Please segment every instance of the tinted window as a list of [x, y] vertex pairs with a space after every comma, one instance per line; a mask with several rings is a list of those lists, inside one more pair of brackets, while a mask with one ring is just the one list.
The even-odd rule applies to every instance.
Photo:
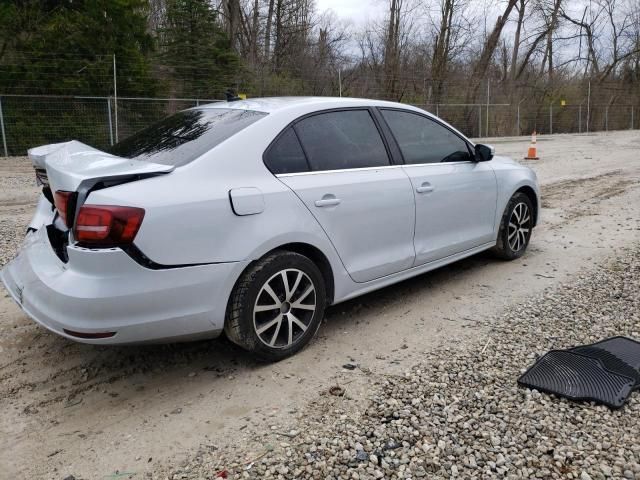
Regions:
[[351, 110], [345, 111], [323, 113], [306, 118], [295, 124], [295, 128], [306, 153], [311, 169], [315, 171], [368, 167], [389, 165], [386, 149], [375, 124], [369, 112], [365, 110]]
[[190, 162], [238, 132], [266, 115], [266, 113], [234, 109], [209, 109], [204, 108], [183, 111], [166, 118], [116, 144], [109, 149], [110, 153], [122, 157], [162, 164], [180, 166]]
[[398, 143], [406, 164], [436, 163], [443, 162], [466, 161], [471, 160], [467, 143], [457, 135], [436, 122], [417, 114], [393, 110], [382, 110], [382, 113]]
[[264, 157], [265, 166], [274, 174], [291, 173], [303, 172], [309, 170], [307, 162], [303, 151], [296, 135], [292, 128], [288, 128], [271, 146]]

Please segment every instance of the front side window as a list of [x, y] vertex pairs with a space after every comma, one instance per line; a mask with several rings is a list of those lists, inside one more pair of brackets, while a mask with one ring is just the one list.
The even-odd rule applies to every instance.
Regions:
[[305, 172], [309, 170], [305, 156], [297, 137], [291, 126], [283, 134], [279, 136], [273, 144], [269, 148], [264, 157], [264, 162], [268, 169], [274, 174], [279, 174]]
[[448, 129], [434, 121], [424, 116], [404, 111], [381, 109], [382, 114], [389, 126], [399, 146], [406, 164], [418, 164], [447, 162], [470, 161], [471, 157], [467, 143], [457, 135]]
[[108, 152], [121, 157], [167, 165], [182, 166], [192, 161], [248, 126], [267, 115], [266, 113], [239, 109], [209, 108], [185, 110], [168, 117], [136, 133], [111, 147]]
[[318, 114], [303, 119], [295, 124], [295, 128], [308, 160], [312, 171], [334, 170], [381, 166], [389, 166], [389, 160], [385, 146], [376, 126], [368, 110], [346, 110]]

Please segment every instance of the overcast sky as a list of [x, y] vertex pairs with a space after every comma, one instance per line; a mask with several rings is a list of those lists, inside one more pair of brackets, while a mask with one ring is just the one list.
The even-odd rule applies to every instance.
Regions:
[[[339, 19], [350, 22], [353, 26], [354, 31], [367, 24], [371, 20], [383, 20], [388, 12], [389, 0], [315, 0], [317, 11], [321, 13], [331, 9]], [[481, 35], [491, 29], [504, 8], [505, 2], [501, 0], [471, 0], [470, 5], [470, 11], [479, 21], [477, 33]], [[437, 21], [439, 13], [437, 0], [422, 0], [419, 7], [415, 11], [415, 15], [419, 16], [425, 22], [429, 16], [428, 9], [431, 9], [431, 18]], [[577, 42], [564, 42], [563, 46], [555, 52], [559, 60], [568, 54], [574, 55], [577, 47]], [[515, 9], [510, 16], [510, 20], [503, 30], [503, 37], [510, 39], [515, 29], [515, 20], [517, 15]], [[587, 0], [572, 0], [566, 3], [567, 10], [570, 14], [583, 9]], [[356, 52], [358, 46], [352, 38], [349, 48]], [[624, 3], [640, 0], [623, 0]], [[525, 25], [525, 34], [528, 26]], [[579, 12], [575, 15], [580, 16]]]
[[334, 11], [339, 18], [352, 21], [356, 25], [360, 25], [366, 23], [368, 19], [383, 18], [386, 10], [386, 3], [381, 0], [316, 0], [316, 4], [319, 12], [330, 9]]

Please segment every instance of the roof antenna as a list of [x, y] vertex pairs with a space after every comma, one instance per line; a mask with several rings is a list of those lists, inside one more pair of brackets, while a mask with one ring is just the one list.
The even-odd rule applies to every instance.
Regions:
[[226, 101], [229, 102], [242, 100], [241, 97], [237, 96], [233, 90], [234, 89], [228, 88], [225, 93], [226, 97]]

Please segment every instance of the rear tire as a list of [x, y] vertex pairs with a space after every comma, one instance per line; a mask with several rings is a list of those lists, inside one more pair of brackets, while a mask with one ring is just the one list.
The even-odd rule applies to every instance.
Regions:
[[326, 305], [325, 282], [319, 269], [310, 259], [297, 253], [286, 251], [275, 251], [259, 260], [244, 273], [236, 285], [231, 295], [224, 332], [231, 341], [262, 360], [269, 361], [278, 361], [297, 353], [313, 338], [323, 319]]
[[502, 217], [496, 245], [492, 251], [498, 257], [505, 260], [513, 260], [519, 258], [525, 253], [531, 237], [533, 226], [533, 206], [531, 201], [527, 195], [521, 192], [516, 192], [509, 201], [506, 207]]

